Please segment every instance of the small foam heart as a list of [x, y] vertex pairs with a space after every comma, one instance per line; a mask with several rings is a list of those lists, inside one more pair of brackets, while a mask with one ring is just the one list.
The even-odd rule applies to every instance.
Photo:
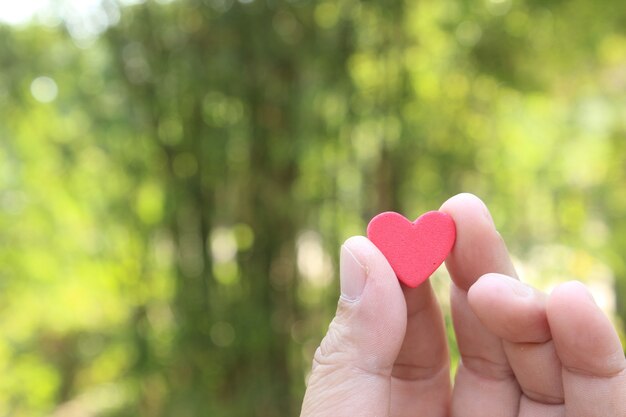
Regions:
[[456, 236], [456, 229], [452, 217], [445, 213], [438, 211], [431, 211], [424, 214], [412, 222], [396, 212], [384, 212], [374, 217], [370, 222], [367, 228], [367, 236], [374, 243], [387, 259], [400, 281], [410, 287], [415, 288], [431, 276], [434, 271], [441, 265], [450, 252], [454, 244]]

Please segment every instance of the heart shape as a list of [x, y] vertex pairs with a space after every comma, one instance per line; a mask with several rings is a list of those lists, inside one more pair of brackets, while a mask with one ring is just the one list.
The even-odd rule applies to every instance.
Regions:
[[367, 229], [367, 236], [383, 254], [386, 258], [400, 281], [411, 288], [415, 288], [427, 279], [443, 262], [453, 247], [456, 236], [456, 228], [452, 217], [445, 213], [438, 211], [426, 212], [416, 220], [412, 222], [396, 212], [385, 212], [377, 215], [369, 223]]

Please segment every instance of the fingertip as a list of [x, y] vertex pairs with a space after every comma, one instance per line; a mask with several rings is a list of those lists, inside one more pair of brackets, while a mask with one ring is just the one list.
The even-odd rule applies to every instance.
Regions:
[[626, 368], [626, 364], [619, 336], [609, 320], [597, 305], [591, 294], [585, 285], [578, 281], [571, 281], [559, 285], [552, 292], [547, 303], [547, 315], [556, 348], [564, 366], [573, 371], [596, 376], [609, 376], [622, 371]]
[[597, 313], [601, 313], [592, 295], [584, 284], [579, 281], [569, 281], [560, 284], [554, 288], [549, 297], [547, 304], [547, 312], [549, 317], [559, 323], [564, 320], [568, 321], [571, 318], [579, 322], [582, 318], [583, 325], [588, 319], [597, 318]]
[[496, 273], [487, 273], [479, 278], [475, 284], [471, 288], [476, 287], [475, 291], [479, 291], [483, 293], [489, 293], [494, 296], [499, 296], [503, 294], [511, 294], [515, 296], [519, 299], [532, 297], [539, 294], [530, 286], [522, 282], [518, 279], [504, 274]]
[[595, 306], [597, 306], [594, 298], [586, 286], [581, 281], [573, 280], [560, 284], [554, 288], [550, 296], [551, 304], [569, 303], [574, 299], [586, 299], [587, 302], [591, 302]]
[[400, 297], [404, 300], [401, 287], [395, 273], [387, 260], [380, 250], [366, 237], [362, 236], [354, 236], [347, 239], [342, 246], [342, 250], [347, 250], [351, 255], [365, 271], [366, 275], [366, 281], [362, 296], [371, 296], [381, 299], [396, 299]]
[[480, 276], [490, 272], [496, 272], [514, 276], [516, 275], [505, 244], [496, 229], [490, 214], [483, 201], [473, 194], [463, 193], [450, 198], [442, 205], [440, 210], [450, 215], [454, 220], [456, 227], [456, 242], [446, 262], [447, 267], [455, 284], [460, 288], [466, 291], [473, 285]]
[[468, 300], [470, 307], [486, 327], [503, 339], [515, 343], [541, 343], [551, 339], [545, 311], [545, 295], [514, 278], [502, 274], [490, 273], [480, 277], [468, 292]]
[[494, 225], [493, 219], [485, 203], [476, 195], [469, 193], [460, 193], [450, 198], [441, 205], [440, 210], [450, 215], [456, 220], [456, 217], [463, 216], [464, 213], [479, 213], [482, 215], [482, 219], [487, 221], [489, 225]]
[[351, 236], [343, 243], [342, 247], [348, 250], [366, 270], [370, 270], [373, 264], [382, 265], [386, 265], [390, 267], [385, 257], [375, 245], [365, 236]]
[[478, 279], [470, 289], [470, 292], [473, 288], [475, 293], [477, 291], [483, 291], [479, 289], [486, 288], [491, 288], [499, 285], [503, 279], [512, 279], [505, 275], [498, 273], [487, 273], [478, 278]]
[[373, 281], [386, 287], [393, 286], [400, 290], [400, 286], [394, 271], [385, 257], [379, 249], [365, 236], [352, 236], [345, 241], [342, 247], [347, 250], [364, 269], [369, 280]]
[[463, 192], [455, 195], [449, 198], [443, 203], [442, 208], [447, 205], [452, 204], [453, 204], [457, 201], [464, 199], [473, 200], [477, 200], [482, 202], [481, 199], [474, 194], [467, 192]]
[[355, 256], [359, 256], [360, 253], [365, 253], [370, 249], [370, 245], [373, 245], [371, 241], [364, 236], [356, 235], [358, 236], [352, 236], [346, 239], [342, 246], [348, 248]]
[[501, 274], [491, 273], [487, 273], [479, 278], [468, 290], [468, 301], [473, 310], [477, 307], [489, 302], [489, 299], [492, 298], [492, 295], [498, 293], [498, 289], [503, 284], [500, 282]]

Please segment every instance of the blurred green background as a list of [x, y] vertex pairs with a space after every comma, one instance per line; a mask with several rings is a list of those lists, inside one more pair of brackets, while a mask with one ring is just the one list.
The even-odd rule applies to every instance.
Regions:
[[[313, 1], [307, 0], [23, 1], [0, 6], [0, 56], [0, 416], [250, 416], [267, 417], [297, 415], [312, 355], [333, 315], [338, 293], [337, 248], [348, 236], [364, 233], [368, 220], [379, 211], [394, 210], [414, 218], [459, 192], [474, 192], [486, 201], [524, 279], [546, 290], [567, 279], [586, 281], [623, 336], [626, 319], [626, 8], [621, 0], [423, 0]], [[440, 271], [434, 279], [446, 309], [446, 274]]]

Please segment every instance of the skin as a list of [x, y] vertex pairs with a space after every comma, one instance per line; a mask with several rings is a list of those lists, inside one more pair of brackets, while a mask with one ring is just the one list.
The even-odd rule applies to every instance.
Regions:
[[[510, 417], [626, 417], [626, 359], [616, 331], [595, 303], [586, 288], [580, 282], [568, 282], [560, 285], [548, 295], [519, 282], [505, 246], [485, 205], [474, 195], [462, 194], [449, 199], [440, 209], [454, 217], [457, 229], [457, 241], [445, 264], [452, 278], [451, 299], [453, 322], [461, 358], [453, 388], [449, 376], [449, 355], [442, 313], [428, 281], [414, 289], [401, 286], [384, 257], [370, 241], [363, 237], [354, 237], [347, 240], [342, 251], [342, 264], [350, 254], [363, 271], [364, 283], [360, 296], [340, 297], [336, 315], [315, 355], [300, 417], [374, 416], [379, 417]], [[342, 276], [342, 289], [350, 277]]]

